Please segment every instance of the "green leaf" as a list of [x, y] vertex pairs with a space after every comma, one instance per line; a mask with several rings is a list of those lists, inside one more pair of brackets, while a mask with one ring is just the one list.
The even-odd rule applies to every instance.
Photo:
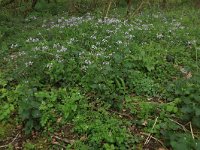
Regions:
[[39, 110], [33, 110], [32, 113], [33, 118], [40, 118], [41, 116], [41, 114]]

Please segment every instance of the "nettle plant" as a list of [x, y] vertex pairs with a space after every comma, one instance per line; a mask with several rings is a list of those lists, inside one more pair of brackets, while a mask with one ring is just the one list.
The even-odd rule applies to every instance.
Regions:
[[0, 121], [3, 122], [3, 123], [8, 121], [10, 117], [13, 113], [15, 109], [14, 108], [15, 106], [14, 105], [13, 98], [11, 98], [15, 95], [11, 94], [14, 92], [10, 92], [8, 88], [7, 89], [8, 83], [4, 76], [0, 73], [0, 100], [1, 104], [0, 109]]
[[[15, 92], [17, 93], [17, 95], [16, 99], [18, 102], [19, 106], [18, 110], [20, 119], [23, 121], [25, 128], [25, 133], [29, 134], [32, 130], [38, 130], [42, 128], [52, 131], [52, 130], [51, 126], [57, 122], [57, 125], [70, 121], [75, 117], [78, 110], [82, 106], [85, 101], [79, 101], [84, 99], [83, 98], [78, 89], [74, 89], [68, 90], [65, 88], [53, 89], [49, 90], [43, 89], [41, 87], [22, 85], [18, 85]], [[60, 119], [59, 123], [57, 121]]]
[[39, 123], [41, 117], [41, 113], [39, 109], [41, 102], [36, 99], [35, 94], [38, 90], [38, 88], [36, 87], [31, 87], [26, 84], [19, 84], [16, 88], [15, 92], [16, 94], [16, 101], [18, 101], [18, 111], [19, 117], [22, 121], [24, 125], [25, 133], [27, 134], [31, 133], [32, 130], [39, 130], [41, 127]]
[[199, 119], [200, 121], [200, 100], [199, 102], [200, 96], [200, 76], [198, 75], [193, 75], [193, 77], [189, 79], [185, 80], [186, 79], [181, 79], [175, 82], [175, 84], [171, 85], [170, 89], [169, 91], [173, 93], [175, 98], [179, 98], [179, 110], [180, 110], [182, 114], [181, 118], [185, 121], [187, 122], [191, 121], [193, 125], [199, 128], [200, 128]]
[[[47, 91], [47, 90], [40, 91], [35, 94], [36, 98], [41, 102], [39, 109], [40, 110], [42, 115], [41, 116], [40, 123], [42, 127], [46, 127], [47, 130], [48, 128], [48, 127], [54, 123], [59, 119], [61, 124], [70, 121], [75, 117], [78, 110], [84, 105], [84, 106], [88, 104], [86, 103], [88, 102], [84, 101], [84, 96], [80, 93], [78, 89], [74, 89], [68, 90], [65, 88], [60, 88], [58, 89], [51, 89], [51, 91]], [[59, 124], [58, 121], [57, 124]]]
[[200, 149], [200, 140], [198, 139], [193, 139], [191, 135], [192, 134], [186, 133], [176, 133], [168, 131], [168, 135], [165, 135], [165, 138], [167, 138], [167, 144], [168, 144], [173, 148], [171, 149], [177, 150], [181, 150], [179, 149], [186, 150], [190, 149], [192, 150], [196, 150]]
[[86, 135], [87, 133], [87, 140], [84, 142], [89, 146], [89, 150], [91, 148], [98, 148], [96, 149], [103, 147], [106, 149], [108, 149], [112, 147], [115, 149], [115, 148], [124, 149], [132, 149], [134, 145], [137, 141], [137, 136], [133, 137], [127, 129], [126, 126], [129, 123], [121, 121], [120, 121], [116, 118], [110, 115], [104, 108], [101, 108], [97, 111], [86, 111], [81, 113], [76, 116], [73, 120], [75, 124], [74, 131], [79, 134], [82, 135]]

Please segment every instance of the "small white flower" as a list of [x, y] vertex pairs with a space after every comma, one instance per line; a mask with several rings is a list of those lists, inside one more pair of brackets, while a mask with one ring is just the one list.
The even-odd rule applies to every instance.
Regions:
[[61, 23], [62, 21], [62, 19], [58, 19], [58, 23]]
[[32, 66], [33, 62], [31, 61], [25, 63], [26, 67]]
[[92, 62], [89, 60], [85, 60], [85, 64], [90, 65]]
[[56, 51], [59, 52], [63, 52], [67, 51], [67, 47], [66, 49], [63, 45], [60, 50]]
[[96, 45], [100, 45], [102, 43], [98, 42], [97, 41]]
[[97, 38], [95, 37], [97, 36], [93, 35], [92, 34], [91, 39], [95, 39], [94, 40]]
[[102, 39], [102, 42], [105, 43], [108, 41], [106, 39]]
[[40, 47], [36, 46], [36, 47], [32, 49], [35, 51], [39, 51], [40, 49]]
[[158, 39], [162, 39], [164, 37], [162, 33], [161, 34], [157, 33], [156, 36]]
[[26, 42], [33, 42], [31, 43], [39, 42], [39, 38], [33, 38], [31, 37], [27, 39]]
[[98, 48], [94, 45], [90, 46], [93, 48], [91, 49], [96, 49]]
[[23, 51], [21, 52], [19, 52], [18, 55], [21, 56], [27, 54]]
[[123, 41], [119, 40], [115, 43], [120, 44], [122, 44], [122, 42]]
[[60, 43], [54, 43], [53, 48], [57, 48], [56, 49], [60, 47]]
[[49, 47], [47, 46], [42, 46], [42, 50], [48, 50]]
[[103, 62], [103, 65], [109, 65], [109, 62]]
[[13, 49], [18, 47], [18, 44], [11, 44], [10, 48]]
[[32, 20], [36, 20], [38, 18], [36, 16], [32, 16], [31, 18]]
[[46, 67], [49, 69], [51, 69], [53, 65], [52, 63], [48, 63]]

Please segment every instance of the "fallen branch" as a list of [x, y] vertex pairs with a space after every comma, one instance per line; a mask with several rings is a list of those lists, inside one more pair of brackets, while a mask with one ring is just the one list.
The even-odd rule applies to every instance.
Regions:
[[10, 144], [14, 143], [17, 138], [19, 134], [19, 132], [13, 139], [11, 142], [5, 145], [0, 146], [0, 148], [5, 148], [9, 146]]

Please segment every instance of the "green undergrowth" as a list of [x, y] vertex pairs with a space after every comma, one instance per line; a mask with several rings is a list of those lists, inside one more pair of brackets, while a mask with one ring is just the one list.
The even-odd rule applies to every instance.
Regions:
[[[0, 122], [0, 143], [2, 144], [5, 137], [13, 137], [12, 133], [7, 132], [7, 126], [14, 124], [18, 130], [22, 131], [22, 146], [26, 149], [51, 149], [64, 147], [68, 149], [104, 149], [109, 150], [120, 149], [142, 149], [146, 148], [155, 149], [161, 148], [184, 149], [200, 149], [199, 131], [200, 109], [199, 97], [200, 99], [199, 53], [200, 45], [199, 10], [186, 6], [169, 10], [147, 9], [128, 21], [123, 18], [123, 14], [116, 15], [121, 9], [113, 10], [109, 17], [103, 20], [97, 12], [80, 16], [69, 17], [67, 13], [56, 11], [56, 14], [34, 12], [25, 19], [16, 19], [6, 14], [0, 22], [0, 44], [1, 48], [0, 59]], [[20, 130], [17, 126], [22, 126]]]

